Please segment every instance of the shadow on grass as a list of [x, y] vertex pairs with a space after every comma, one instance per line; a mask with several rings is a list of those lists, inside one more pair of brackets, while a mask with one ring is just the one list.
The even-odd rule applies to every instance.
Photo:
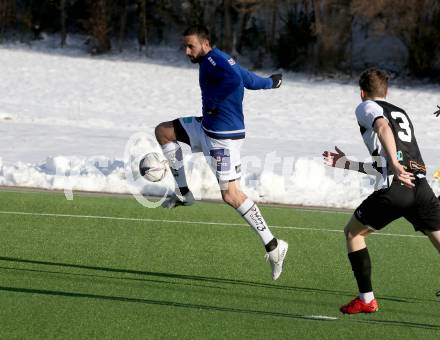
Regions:
[[188, 286], [195, 287], [201, 287], [211, 289], [222, 289], [226, 290], [227, 288], [219, 286], [198, 284], [192, 283], [175, 282], [156, 279], [139, 278], [127, 277], [120, 277], [104, 275], [89, 274], [81, 273], [77, 273], [58, 271], [50, 270], [32, 269], [24, 268], [8, 267], [0, 266], [0, 270], [1, 269], [26, 272], [51, 274], [71, 276], [86, 277], [97, 279], [104, 279], [126, 281], [134, 281], [143, 282], [164, 284], [171, 285]]
[[[316, 288], [292, 286], [283, 285], [233, 279], [200, 276], [181, 274], [143, 271], [136, 270], [112, 268], [96, 266], [44, 261], [5, 257], [0, 257], [0, 261], [31, 264], [67, 268], [71, 268], [122, 274], [129, 274], [143, 276], [143, 278], [133, 278], [109, 276], [93, 274], [84, 274], [50, 271], [39, 269], [26, 269], [20, 268], [0, 267], [5, 269], [22, 270], [46, 273], [75, 275], [112, 279], [142, 281], [157, 283], [175, 284], [217, 289], [227, 289], [224, 287], [218, 286], [218, 284], [225, 284], [238, 285], [252, 287], [304, 292], [351, 297], [353, 296], [353, 292], [349, 291], [342, 291]], [[403, 303], [426, 302], [437, 302], [437, 299], [423, 299], [412, 297], [390, 296], [379, 296], [380, 299]], [[160, 280], [160, 278], [179, 280], [181, 282], [173, 282], [169, 280]], [[182, 281], [191, 281], [191, 283], [182, 283]], [[206, 285], [201, 283], [209, 283], [215, 285]], [[150, 277], [155, 277], [159, 278], [154, 280]], [[151, 278], [145, 278], [146, 275]]]
[[[72, 298], [81, 298], [111, 301], [145, 304], [177, 308], [192, 309], [199, 311], [209, 311], [233, 313], [256, 315], [261, 316], [282, 317], [284, 318], [326, 322], [335, 321], [339, 319], [326, 319], [317, 317], [298, 314], [278, 312], [237, 308], [184, 303], [171, 301], [157, 300], [116, 296], [110, 296], [86, 293], [47, 290], [11, 287], [0, 286], [0, 291], [18, 293], [37, 295], [58, 296]], [[433, 330], [440, 330], [440, 325], [428, 324], [413, 322], [382, 320], [373, 320], [345, 319], [344, 322], [364, 323], [389, 326], [395, 326], [409, 328], [415, 328]]]
[[[154, 272], [103, 267], [86, 265], [34, 260], [6, 257], [0, 257], [0, 261], [18, 263], [22, 263], [69, 268], [81, 269], [122, 274], [128, 274], [162, 278], [218, 284], [226, 284], [247, 286], [261, 288], [265, 288], [296, 291], [331, 294], [335, 295], [350, 296], [353, 294], [349, 292], [303, 287], [287, 286], [283, 285], [232, 279], [200, 276], [181, 274]], [[51, 272], [38, 269], [33, 269], [30, 271], [43, 272], [47, 272], [51, 273], [62, 274], [62, 272]], [[82, 275], [110, 278], [114, 278], [116, 277], [104, 276], [100, 276], [93, 274], [80, 274]], [[2, 267], [8, 269], [20, 270], [23, 268], [18, 268]], [[171, 281], [163, 281], [169, 283]], [[142, 280], [149, 281], [144, 279], [138, 279]]]

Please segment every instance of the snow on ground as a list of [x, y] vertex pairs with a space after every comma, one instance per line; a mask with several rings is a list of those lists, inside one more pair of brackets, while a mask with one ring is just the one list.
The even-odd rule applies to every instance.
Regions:
[[[0, 45], [0, 185], [38, 187], [50, 189], [83, 190], [161, 195], [174, 186], [171, 176], [157, 184], [149, 183], [136, 174], [136, 163], [143, 154], [159, 149], [154, 139], [153, 128], [160, 122], [187, 115], [198, 115], [200, 111], [200, 95], [197, 66], [192, 65], [174, 48], [160, 48], [146, 57], [133, 52], [102, 57], [91, 57], [78, 48], [50, 49], [43, 46]], [[367, 160], [368, 152], [362, 141], [354, 115], [354, 109], [360, 101], [356, 82], [312, 78], [293, 73], [284, 73], [284, 84], [279, 90], [247, 91], [244, 104], [246, 117], [247, 137], [243, 150], [243, 175], [242, 182], [245, 192], [258, 201], [353, 208], [373, 190], [372, 180], [368, 176], [327, 168], [322, 164], [321, 151], [338, 146], [358, 160]], [[432, 115], [436, 104], [440, 104], [440, 86], [424, 84], [416, 87], [392, 86], [388, 100], [406, 109], [412, 118], [420, 148], [427, 164], [430, 181], [436, 193], [440, 195], [440, 181], [432, 180], [432, 175], [439, 166], [440, 145], [438, 141], [440, 121]], [[216, 180], [200, 155], [189, 155], [185, 158], [190, 186], [197, 198], [220, 198]], [[269, 75], [273, 70], [268, 70], [260, 75]]]

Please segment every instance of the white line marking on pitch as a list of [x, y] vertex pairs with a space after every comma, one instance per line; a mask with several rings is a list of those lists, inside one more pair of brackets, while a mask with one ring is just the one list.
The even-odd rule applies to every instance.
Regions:
[[[303, 207], [299, 205], [295, 205], [270, 203], [261, 203], [261, 206], [266, 206], [275, 209], [279, 209], [290, 208], [298, 211], [309, 212], [314, 212], [336, 214], [343, 214], [350, 215], [353, 213], [349, 211], [338, 210], [338, 208], [332, 209], [328, 209], [316, 207]], [[6, 190], [0, 186], [0, 193], [17, 193], [24, 194], [47, 193], [52, 193], [52, 191], [43, 189], [35, 188], [28, 188], [20, 187], [15, 190]], [[77, 195], [81, 196], [94, 195], [106, 197], [110, 197], [112, 196], [119, 197], [130, 196], [130, 194], [123, 194], [104, 192], [94, 192], [81, 191]], [[204, 202], [223, 202], [220, 200], [208, 200]], [[56, 191], [56, 193], [62, 193], [62, 191]], [[28, 191], [25, 189], [31, 189]]]
[[318, 320], [322, 320], [329, 321], [338, 320], [338, 318], [336, 317], [321, 315], [304, 315], [303, 317], [305, 318]]
[[[60, 217], [94, 219], [120, 220], [125, 221], [150, 222], [175, 223], [188, 224], [213, 225], [226, 226], [240, 226], [244, 227], [249, 225], [240, 223], [205, 222], [201, 221], [168, 220], [142, 218], [118, 217], [106, 216], [88, 215], [66, 214], [44, 213], [19, 212], [15, 211], [0, 211], [0, 214], [17, 215], [37, 216], [52, 217]], [[284, 226], [270, 225], [270, 228], [288, 229], [297, 230], [314, 231], [333, 232], [342, 233], [344, 230], [340, 230], [317, 228], [312, 228], [288, 226]], [[399, 234], [395, 234], [376, 232], [371, 235], [389, 236], [398, 237], [421, 238], [425, 238], [425, 236]]]

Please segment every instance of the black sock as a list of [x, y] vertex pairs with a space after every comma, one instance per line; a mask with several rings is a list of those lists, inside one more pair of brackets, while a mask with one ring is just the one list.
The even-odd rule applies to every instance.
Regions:
[[363, 249], [347, 254], [350, 261], [354, 275], [356, 279], [360, 293], [366, 293], [372, 291], [371, 277], [371, 262], [367, 247]]
[[277, 239], [275, 238], [273, 238], [269, 243], [265, 245], [266, 252], [269, 252], [275, 249], [278, 245]]
[[189, 188], [187, 187], [179, 187], [180, 194], [183, 196], [189, 192]]

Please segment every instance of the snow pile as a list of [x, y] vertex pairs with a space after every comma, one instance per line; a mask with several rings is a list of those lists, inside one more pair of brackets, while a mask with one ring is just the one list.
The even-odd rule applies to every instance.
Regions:
[[[154, 128], [158, 123], [180, 117], [200, 114], [200, 96], [197, 67], [186, 61], [184, 55], [178, 61], [176, 49], [164, 48], [149, 57], [125, 54], [92, 58], [75, 48], [48, 51], [44, 46], [32, 47], [0, 46], [0, 93], [0, 185], [34, 187], [65, 190], [71, 196], [71, 191], [81, 190], [152, 195], [162, 196], [175, 186], [170, 174], [160, 183], [150, 183], [139, 177], [136, 164], [145, 153], [160, 150], [154, 138]], [[354, 109], [360, 101], [356, 83], [312, 78], [286, 72], [281, 89], [264, 91], [247, 91], [244, 104], [247, 130], [247, 135], [242, 152], [242, 188], [254, 199], [259, 201], [353, 208], [374, 189], [369, 176], [324, 167], [321, 157], [322, 151], [332, 149], [336, 144], [349, 155], [363, 162], [368, 156], [354, 116]], [[440, 87], [426, 84], [409, 88], [391, 87], [389, 100], [407, 110], [413, 121], [419, 145], [428, 168], [429, 178], [440, 165], [438, 158], [440, 151], [438, 140], [440, 123], [431, 113], [440, 102]], [[190, 188], [198, 199], [220, 199], [218, 184], [202, 156], [186, 154], [185, 161]], [[434, 190], [440, 195], [440, 181], [431, 180]], [[258, 74], [269, 75], [275, 70], [268, 70]]]
[[[149, 195], [162, 197], [173, 191], [175, 185], [172, 176], [168, 171], [166, 178], [158, 183], [152, 183], [147, 181], [139, 175], [137, 168], [140, 154], [125, 161], [98, 157], [85, 158], [60, 156], [48, 158], [43, 164], [35, 165], [19, 162], [11, 166], [0, 164], [0, 185], [30, 187], [64, 190], [66, 197], [70, 199], [76, 190], [119, 193], [130, 193], [134, 195]], [[374, 179], [368, 176], [346, 171], [326, 169], [320, 161], [309, 159], [300, 159], [295, 162], [291, 174], [285, 174], [267, 171], [255, 172], [245, 170], [241, 183], [244, 190], [250, 197], [259, 202], [275, 202], [279, 203], [318, 206], [353, 208], [360, 204], [365, 197], [372, 192]], [[196, 199], [221, 199], [216, 179], [201, 155], [185, 156], [185, 166], [187, 170], [188, 183]], [[431, 182], [436, 192], [440, 194], [440, 181]]]

